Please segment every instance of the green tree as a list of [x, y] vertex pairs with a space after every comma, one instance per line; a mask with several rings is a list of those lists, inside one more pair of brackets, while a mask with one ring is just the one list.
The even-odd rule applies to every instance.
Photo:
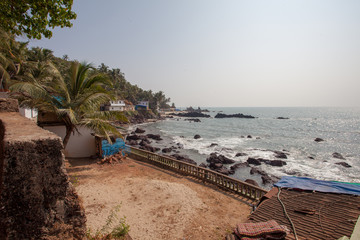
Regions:
[[35, 78], [28, 79], [27, 81], [20, 81], [16, 82], [11, 86], [11, 90], [22, 95], [21, 104], [25, 106], [34, 107], [43, 112], [54, 113], [62, 120], [66, 128], [66, 132], [63, 143], [65, 149], [72, 133], [78, 131], [78, 126], [84, 126], [93, 130], [97, 133], [106, 137], [111, 142], [109, 133], [119, 136], [122, 136], [111, 123], [112, 120], [117, 120], [127, 122], [126, 118], [123, 114], [116, 112], [103, 112], [99, 111], [101, 104], [109, 101], [113, 97], [105, 90], [105, 86], [111, 84], [108, 78], [102, 74], [91, 74], [92, 65], [84, 63], [73, 62], [69, 72], [65, 78], [55, 78], [51, 81], [42, 82]]
[[27, 42], [19, 42], [15, 41], [14, 36], [4, 31], [0, 27], [0, 87], [1, 90], [8, 90], [8, 86], [11, 79], [13, 79], [21, 72], [22, 66], [26, 59], [27, 53]]
[[48, 28], [63, 27], [72, 27], [70, 20], [76, 19], [76, 14], [71, 10], [73, 2], [72, 0], [43, 0], [39, 1], [33, 0], [2, 0], [0, 3], [0, 27], [4, 29], [6, 32], [10, 32], [16, 35], [26, 34], [27, 38], [32, 38], [41, 39], [43, 35], [46, 38], [51, 38], [53, 32]]

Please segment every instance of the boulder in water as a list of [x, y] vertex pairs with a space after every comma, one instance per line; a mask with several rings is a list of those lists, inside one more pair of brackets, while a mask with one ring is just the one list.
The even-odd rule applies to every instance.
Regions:
[[254, 180], [250, 179], [246, 179], [245, 182], [255, 186], [258, 187], [259, 187], [259, 184]]
[[346, 159], [340, 154], [341, 153], [335, 152], [331, 155], [335, 158], [341, 159], [344, 160]]
[[144, 133], [145, 131], [145, 130], [140, 128], [136, 128], [135, 133]]
[[351, 168], [352, 166], [345, 162], [339, 162], [334, 164], [340, 165], [347, 168]]

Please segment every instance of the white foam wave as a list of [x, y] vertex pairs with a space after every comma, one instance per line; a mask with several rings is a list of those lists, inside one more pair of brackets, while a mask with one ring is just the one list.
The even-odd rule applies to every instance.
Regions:
[[175, 136], [173, 138], [175, 143], [183, 144], [184, 149], [193, 150], [197, 151], [200, 154], [206, 155], [210, 155], [211, 153], [216, 152], [224, 155], [230, 158], [234, 158], [236, 151], [235, 149], [244, 143], [245, 139], [241, 138], [222, 138], [206, 139], [202, 138], [198, 139], [194, 139], [189, 137], [181, 137]]

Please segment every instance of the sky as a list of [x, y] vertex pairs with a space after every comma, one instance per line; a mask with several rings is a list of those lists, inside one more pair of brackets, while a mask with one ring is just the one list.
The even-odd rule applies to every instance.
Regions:
[[56, 57], [62, 57], [65, 53], [72, 59], [90, 62], [97, 66], [104, 63], [111, 68], [120, 68], [128, 81], [146, 90], [163, 91], [177, 106], [210, 107], [286, 107], [341, 106], [360, 107], [360, 0], [340, 0], [276, 0], [144, 0], [74, 0], [73, 10], [78, 14], [72, 28], [54, 28], [52, 39], [31, 40], [29, 45], [52, 49]]

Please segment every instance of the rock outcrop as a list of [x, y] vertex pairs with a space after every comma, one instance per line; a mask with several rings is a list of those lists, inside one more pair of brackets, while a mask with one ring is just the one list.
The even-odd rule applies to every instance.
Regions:
[[146, 136], [151, 139], [158, 140], [159, 141], [163, 139], [159, 136], [161, 135], [155, 134], [147, 134]]
[[338, 162], [334, 164], [340, 165], [347, 168], [351, 168], [352, 166], [345, 162]]
[[194, 139], [198, 139], [202, 137], [201, 136], [197, 134], [194, 136]]
[[174, 155], [169, 156], [176, 159], [177, 160], [181, 161], [195, 165], [197, 165], [197, 163], [193, 160], [188, 157], [189, 156], [177, 154], [172, 154]]
[[209, 118], [210, 116], [211, 115], [204, 114], [200, 112], [186, 112], [188, 113], [183, 113], [173, 114], [174, 116], [183, 117], [199, 118]]
[[314, 141], [317, 142], [321, 142], [326, 141], [324, 139], [320, 138], [315, 138]]
[[246, 118], [251, 119], [255, 118], [254, 116], [241, 114], [242, 113], [235, 114], [231, 114], [229, 115], [221, 113], [219, 113], [213, 118]]
[[145, 130], [140, 128], [136, 128], [135, 133], [145, 133]]
[[345, 160], [345, 159], [340, 153], [336, 152], [335, 152], [331, 155], [335, 158]]
[[64, 156], [62, 152], [62, 139], [54, 134], [40, 128], [31, 121], [22, 117], [18, 113], [12, 112], [5, 113], [1, 112], [0, 125], [1, 144], [0, 165], [0, 239], [84, 239], [86, 231], [84, 210], [74, 189], [70, 182], [64, 166]]

